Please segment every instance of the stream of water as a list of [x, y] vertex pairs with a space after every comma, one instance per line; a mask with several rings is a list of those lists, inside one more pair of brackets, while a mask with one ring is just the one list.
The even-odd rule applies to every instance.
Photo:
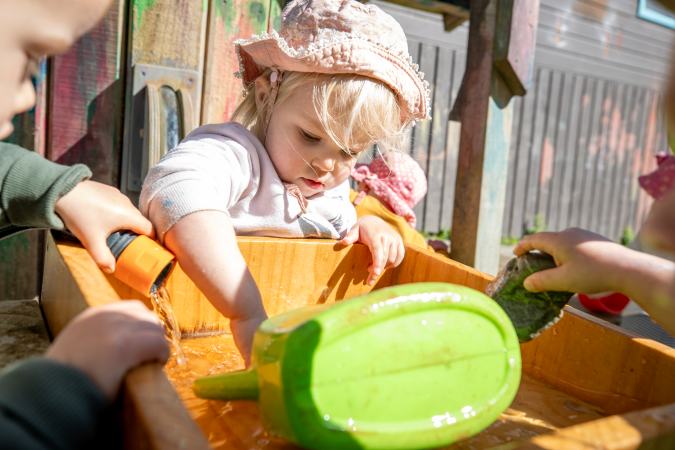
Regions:
[[181, 345], [181, 334], [175, 314], [172, 308], [171, 298], [169, 293], [163, 285], [158, 290], [151, 292], [151, 299], [153, 308], [155, 312], [162, 321], [164, 325], [167, 340], [172, 344], [173, 353], [178, 364], [182, 366], [185, 365], [186, 357], [183, 349]]

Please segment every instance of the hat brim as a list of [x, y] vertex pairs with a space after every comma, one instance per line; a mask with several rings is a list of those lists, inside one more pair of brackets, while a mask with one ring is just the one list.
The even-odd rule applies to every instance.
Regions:
[[240, 73], [246, 89], [263, 73], [266, 67], [276, 67], [285, 71], [322, 73], [329, 74], [359, 74], [385, 82], [396, 93], [401, 111], [402, 124], [407, 125], [412, 121], [430, 119], [427, 83], [422, 81], [409, 62], [387, 51], [380, 46], [365, 40], [357, 39], [344, 40], [301, 53], [288, 47], [282, 37], [271, 37], [253, 41], [239, 40], [234, 43], [240, 62]]

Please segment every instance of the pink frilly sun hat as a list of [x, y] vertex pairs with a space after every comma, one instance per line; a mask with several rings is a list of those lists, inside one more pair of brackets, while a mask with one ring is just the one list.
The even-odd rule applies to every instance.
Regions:
[[367, 76], [384, 82], [396, 93], [401, 111], [402, 126], [419, 120], [430, 119], [429, 83], [423, 79], [424, 75], [408, 53], [407, 41], [401, 26], [391, 17], [376, 6], [362, 4], [354, 0], [294, 0], [284, 8], [280, 32], [264, 32], [260, 35], [252, 35], [250, 40], [235, 40], [235, 49], [240, 65], [240, 70], [236, 75], [242, 79], [245, 93], [266, 68], [271, 68], [275, 71], [271, 78], [274, 100], [282, 74], [286, 71], [338, 74], [351, 73]]
[[354, 205], [358, 205], [365, 196], [368, 190], [372, 190], [383, 199], [394, 213], [404, 218], [411, 227], [416, 228], [416, 216], [412, 208], [423, 198], [427, 191], [427, 181], [424, 171], [414, 159], [403, 153], [391, 152], [386, 155], [380, 155], [369, 164], [357, 164], [352, 171], [351, 175], [356, 181], [365, 183], [366, 187], [354, 200]]

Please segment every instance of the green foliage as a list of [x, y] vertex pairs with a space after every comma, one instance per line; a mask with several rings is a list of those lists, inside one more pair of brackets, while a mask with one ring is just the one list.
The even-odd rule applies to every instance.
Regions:
[[508, 237], [504, 236], [501, 239], [501, 245], [507, 246], [516, 245], [520, 239], [520, 238], [512, 236]]
[[543, 232], [547, 231], [547, 225], [544, 218], [543, 214], [536, 214], [534, 217], [534, 224], [533, 228], [529, 229], [525, 232], [524, 236], [528, 236], [536, 233]]
[[547, 225], [544, 218], [543, 214], [536, 214], [534, 217], [534, 222], [533, 227], [525, 231], [524, 235], [522, 237], [510, 236], [503, 236], [501, 239], [501, 245], [509, 246], [517, 244], [519, 240], [523, 237], [531, 235], [537, 233], [547, 231]]
[[629, 225], [624, 230], [620, 238], [620, 244], [627, 247], [628, 246], [632, 243], [635, 237], [634, 233]]
[[439, 239], [450, 240], [451, 234], [451, 229], [449, 228], [445, 228], [447, 229], [443, 229], [436, 233], [431, 233], [424, 231], [420, 233], [426, 238]]

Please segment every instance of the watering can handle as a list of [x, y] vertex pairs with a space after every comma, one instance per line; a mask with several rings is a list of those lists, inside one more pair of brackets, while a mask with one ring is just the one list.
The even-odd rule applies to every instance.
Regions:
[[258, 378], [255, 369], [249, 367], [249, 369], [220, 374], [198, 379], [193, 383], [193, 390], [196, 395], [202, 398], [213, 399], [217, 399], [226, 401], [235, 400], [258, 400], [259, 393]]

